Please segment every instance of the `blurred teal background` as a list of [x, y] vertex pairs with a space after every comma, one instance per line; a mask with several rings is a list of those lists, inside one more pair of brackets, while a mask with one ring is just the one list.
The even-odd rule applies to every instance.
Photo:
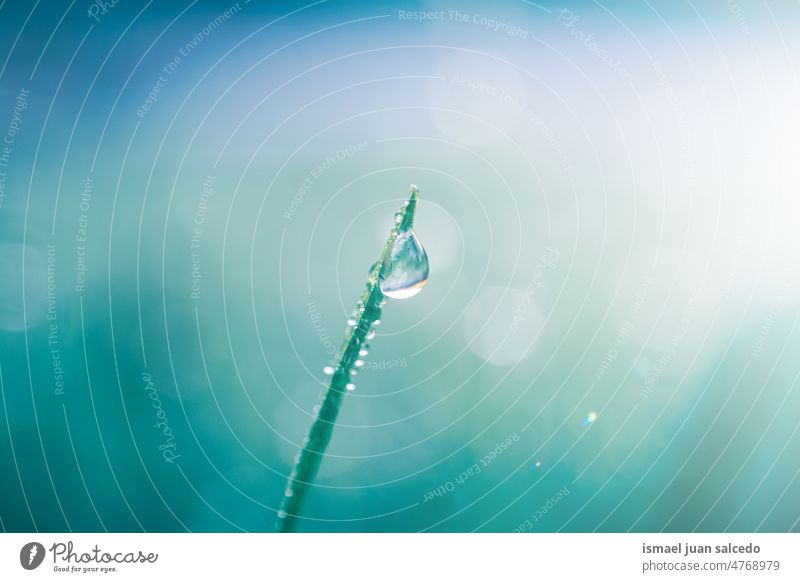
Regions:
[[5, 531], [271, 531], [291, 464], [308, 426], [344, 326], [411, 182], [422, 191], [415, 230], [431, 258], [431, 281], [417, 297], [389, 303], [354, 393], [349, 393], [302, 523], [302, 531], [798, 531], [800, 516], [798, 250], [800, 6], [783, 3], [469, 2], [17, 2], [0, 3], [0, 523]]

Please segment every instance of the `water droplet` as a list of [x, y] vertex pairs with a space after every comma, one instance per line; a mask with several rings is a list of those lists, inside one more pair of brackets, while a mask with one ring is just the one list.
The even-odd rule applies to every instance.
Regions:
[[326, 366], [323, 368], [323, 372], [327, 375], [332, 375], [334, 371], [334, 368], [331, 366]]
[[347, 385], [346, 383], [346, 388], [348, 391], [352, 391], [355, 390], [356, 386], [354, 383], [348, 383]]
[[285, 497], [292, 497], [293, 495], [293, 490], [289, 487], [287, 487], [284, 493]]
[[320, 405], [314, 405], [312, 409], [312, 413], [316, 415], [319, 413], [320, 409]]
[[393, 244], [387, 262], [382, 268], [380, 276], [380, 288], [384, 295], [394, 299], [404, 299], [416, 295], [427, 282], [429, 274], [429, 261], [425, 250], [412, 230], [410, 229], [399, 234]]
[[356, 320], [354, 319], [348, 319], [347, 324], [348, 326], [353, 327], [356, 325]]
[[400, 223], [402, 219], [402, 213], [400, 212], [396, 212], [394, 216], [395, 223]]
[[372, 340], [375, 336], [376, 332], [373, 330], [372, 330], [367, 333], [366, 338], [368, 340]]
[[364, 348], [363, 348], [359, 350], [358, 355], [363, 357], [364, 356], [368, 355], [368, 349]]
[[354, 369], [350, 371], [350, 375], [352, 376], [356, 376], [358, 374], [357, 370]]
[[538, 459], [535, 463], [535, 468], [539, 469], [542, 465], [542, 462], [539, 460]]
[[281, 510], [277, 513], [278, 520], [279, 519], [284, 519], [286, 516], [287, 515], [285, 511]]
[[355, 361], [354, 365], [357, 367], [361, 367], [364, 365], [364, 361], [359, 359]]
[[377, 319], [373, 322], [373, 326], [377, 327], [378, 326], [381, 324], [381, 320]]
[[597, 412], [593, 411], [590, 411], [583, 420], [582, 422], [583, 426], [588, 426], [592, 424], [597, 420], [598, 416]]

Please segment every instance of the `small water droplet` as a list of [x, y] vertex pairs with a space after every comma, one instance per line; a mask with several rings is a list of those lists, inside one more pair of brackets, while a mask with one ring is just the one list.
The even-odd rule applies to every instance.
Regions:
[[356, 386], [354, 383], [348, 383], [347, 385], [346, 383], [346, 388], [348, 391], [352, 391], [355, 390]]
[[348, 326], [353, 327], [356, 325], [356, 320], [351, 318], [352, 319], [348, 319], [347, 324]]
[[398, 212], [395, 213], [394, 217], [395, 223], [400, 223], [402, 219], [402, 213], [398, 211]]
[[368, 340], [372, 340], [375, 336], [376, 332], [373, 330], [371, 330], [367, 333], [366, 338]]
[[284, 493], [285, 497], [292, 497], [293, 495], [293, 490], [289, 487], [287, 487]]
[[334, 368], [331, 366], [326, 366], [323, 368], [323, 372], [327, 375], [332, 375], [334, 371]]
[[399, 234], [393, 244], [387, 262], [381, 270], [379, 287], [385, 296], [395, 299], [404, 299], [416, 295], [428, 281], [429, 271], [429, 261], [425, 250], [412, 230], [410, 229]]
[[278, 520], [279, 519], [284, 519], [286, 516], [287, 515], [285, 511], [281, 510], [277, 513]]
[[363, 357], [364, 356], [368, 355], [368, 349], [364, 348], [363, 348], [359, 350], [358, 354]]
[[373, 326], [377, 327], [378, 326], [381, 324], [381, 320], [377, 319], [373, 322]]
[[594, 411], [590, 411], [583, 420], [582, 422], [583, 426], [588, 426], [592, 424], [596, 421], [598, 417], [598, 413]]
[[317, 414], [319, 413], [320, 409], [320, 405], [314, 405], [312, 409], [312, 413], [316, 415]]
[[535, 463], [535, 468], [539, 469], [542, 465], [542, 462], [539, 460], [538, 459]]
[[356, 376], [358, 374], [357, 370], [354, 369], [350, 371], [350, 375], [352, 376]]
[[357, 367], [361, 367], [364, 365], [364, 361], [359, 359], [355, 361], [354, 365]]

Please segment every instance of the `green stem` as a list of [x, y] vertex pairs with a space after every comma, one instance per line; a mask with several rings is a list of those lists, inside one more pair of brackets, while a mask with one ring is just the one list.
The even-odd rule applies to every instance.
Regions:
[[347, 386], [360, 350], [375, 322], [380, 318], [384, 297], [379, 285], [379, 274], [390, 253], [393, 244], [399, 233], [411, 228], [419, 195], [417, 188], [412, 185], [408, 199], [400, 211], [400, 217], [391, 231], [378, 261], [372, 267], [365, 290], [358, 305], [355, 318], [356, 324], [348, 327], [329, 385], [324, 391], [317, 415], [311, 426], [288, 481], [278, 516], [277, 532], [296, 532], [302, 506], [310, 487], [314, 481], [332, 435]]

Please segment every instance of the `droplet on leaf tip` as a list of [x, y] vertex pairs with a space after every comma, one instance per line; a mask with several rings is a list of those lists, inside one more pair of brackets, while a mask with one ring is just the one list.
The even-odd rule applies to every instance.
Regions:
[[413, 230], [409, 229], [398, 235], [393, 244], [388, 259], [388, 264], [381, 269], [379, 283], [382, 293], [388, 297], [395, 299], [403, 299], [412, 297], [417, 294], [428, 281], [429, 273], [429, 261], [425, 250]]

